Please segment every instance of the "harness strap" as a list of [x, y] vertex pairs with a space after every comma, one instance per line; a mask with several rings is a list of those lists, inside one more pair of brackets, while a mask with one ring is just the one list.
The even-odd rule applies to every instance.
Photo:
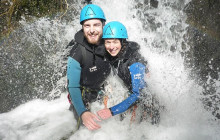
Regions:
[[133, 121], [134, 123], [136, 116], [136, 112], [137, 106], [136, 103], [133, 107], [132, 115], [130, 120], [130, 124], [132, 124]]
[[81, 128], [80, 127], [81, 122], [81, 118], [79, 117], [78, 116], [77, 125], [77, 129]]
[[86, 89], [84, 88], [82, 88], [82, 93], [81, 91], [82, 94], [82, 98], [84, 95], [84, 93]]
[[68, 93], [67, 97], [70, 104], [72, 104], [71, 100], [70, 93]]
[[106, 108], [107, 108], [108, 96], [106, 95], [105, 94], [103, 102], [105, 107]]
[[[91, 89], [84, 86], [81, 86], [81, 94], [83, 98], [85, 95], [84, 93], [87, 92], [88, 93], [89, 92], [93, 92], [91, 91], [96, 92], [98, 93], [99, 90], [97, 89]], [[68, 93], [67, 97], [70, 104], [72, 104], [70, 94]]]
[[81, 89], [87, 92], [89, 92], [93, 91], [97, 92], [102, 89], [93, 89], [83, 86], [81, 86]]

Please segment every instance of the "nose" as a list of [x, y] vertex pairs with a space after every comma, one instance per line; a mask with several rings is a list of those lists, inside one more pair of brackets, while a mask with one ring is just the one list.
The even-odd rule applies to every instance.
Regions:
[[114, 49], [114, 44], [112, 43], [110, 43], [110, 46], [109, 46], [111, 50]]
[[93, 26], [90, 27], [90, 32], [93, 33], [95, 32], [95, 30]]

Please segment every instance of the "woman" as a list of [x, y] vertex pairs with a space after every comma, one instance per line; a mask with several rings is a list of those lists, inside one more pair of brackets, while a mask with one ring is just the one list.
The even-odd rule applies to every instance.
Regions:
[[145, 83], [144, 78], [148, 70], [146, 67], [147, 63], [144, 59], [138, 52], [140, 46], [136, 43], [125, 40], [128, 38], [127, 31], [125, 27], [122, 23], [115, 21], [114, 21], [105, 25], [103, 31], [103, 37], [105, 45], [106, 51], [106, 56], [108, 60], [109, 60], [114, 73], [118, 75], [123, 81], [126, 86], [130, 91], [131, 92], [130, 96], [120, 103], [110, 108], [105, 108], [97, 112], [100, 118], [105, 119], [109, 118], [115, 115], [120, 114], [124, 112], [133, 105], [140, 99], [140, 90], [144, 88], [146, 84]]

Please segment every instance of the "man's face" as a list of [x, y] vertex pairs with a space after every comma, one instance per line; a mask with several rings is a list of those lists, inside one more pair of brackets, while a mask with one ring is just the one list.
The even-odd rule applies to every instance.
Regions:
[[97, 19], [92, 19], [85, 21], [83, 24], [83, 29], [84, 35], [87, 40], [90, 44], [94, 44], [97, 45], [99, 44], [102, 37], [103, 30], [103, 26], [101, 20]]

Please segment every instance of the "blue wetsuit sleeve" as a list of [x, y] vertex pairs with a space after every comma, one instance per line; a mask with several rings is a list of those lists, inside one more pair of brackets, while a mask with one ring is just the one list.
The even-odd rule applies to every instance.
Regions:
[[71, 99], [73, 105], [79, 117], [82, 113], [86, 111], [85, 105], [84, 104], [82, 100], [82, 97], [80, 87], [80, 80], [81, 70], [80, 63], [71, 57], [68, 58], [67, 69], [67, 73], [68, 85], [68, 89]]
[[132, 85], [132, 94], [130, 96], [120, 103], [110, 108], [111, 111], [113, 116], [121, 113], [125, 111], [134, 103], [139, 99], [139, 94], [140, 89], [143, 89], [146, 85], [144, 79], [145, 72], [146, 66], [141, 63], [137, 62], [137, 63], [132, 64], [129, 69], [131, 75]]

